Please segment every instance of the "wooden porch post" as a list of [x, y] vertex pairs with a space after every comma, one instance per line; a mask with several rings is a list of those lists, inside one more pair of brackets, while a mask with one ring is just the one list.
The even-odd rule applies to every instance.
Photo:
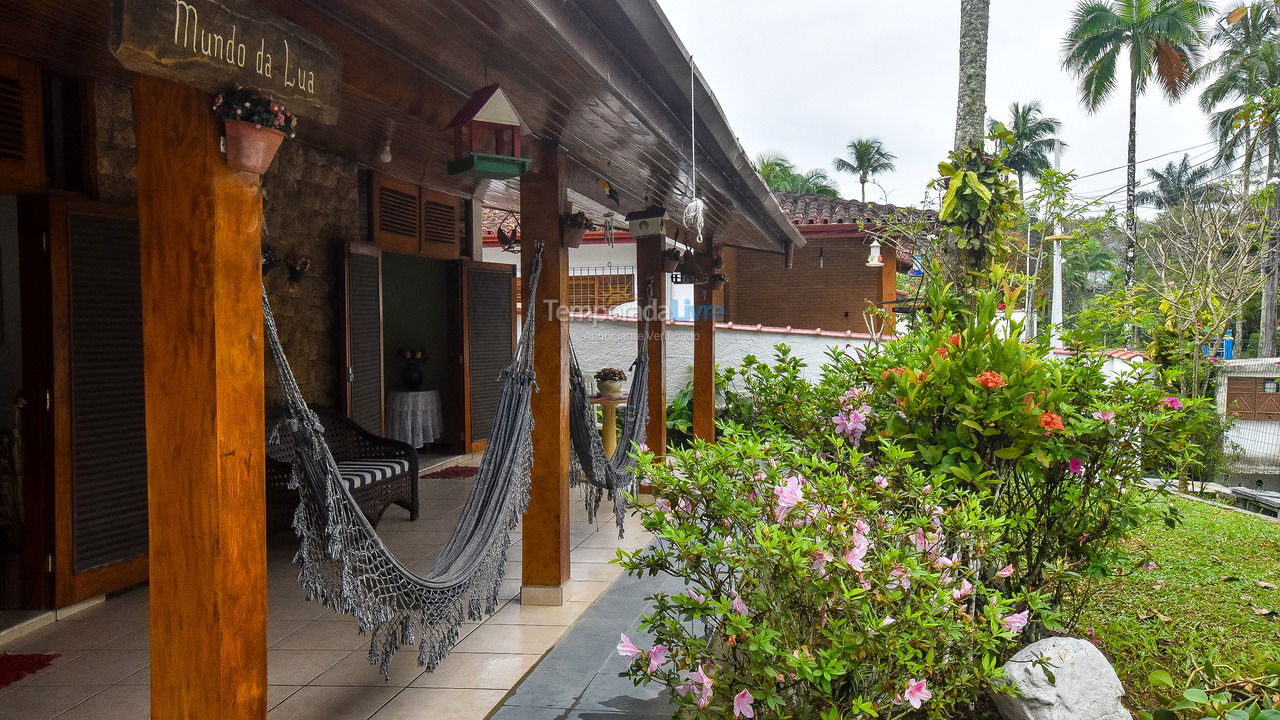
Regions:
[[[714, 340], [716, 314], [715, 293], [709, 284], [694, 285], [695, 299], [693, 367], [693, 435], [708, 442], [715, 441], [715, 363]], [[708, 241], [696, 250], [701, 267], [709, 267], [713, 256], [712, 243]]]
[[[662, 254], [664, 247], [664, 237], [637, 238], [636, 247], [638, 286], [637, 290], [638, 308], [640, 312], [649, 314], [648, 333], [638, 341], [648, 343], [648, 417], [645, 441], [650, 450], [659, 456], [664, 456], [667, 444], [666, 435], [665, 348], [667, 308], [666, 287], [666, 276], [663, 271]], [[651, 284], [652, 294], [647, 294]]]
[[[897, 249], [885, 245], [882, 250], [882, 259], [884, 264], [881, 270], [880, 284], [881, 288], [881, 302], [892, 302], [897, 300]], [[895, 333], [895, 319], [892, 306], [884, 306], [887, 316], [885, 322], [884, 332], [888, 334]]]
[[[524, 305], [535, 313], [534, 364], [538, 387], [531, 400], [534, 422], [530, 504], [523, 521], [521, 603], [533, 605], [561, 605], [566, 599], [565, 587], [570, 575], [568, 464], [569, 460], [569, 330], [567, 313], [561, 313], [561, 306], [568, 303], [568, 249], [563, 246], [560, 217], [567, 204], [564, 151], [555, 143], [541, 142], [533, 147], [533, 170], [522, 177], [520, 190], [522, 238], [521, 251]], [[528, 296], [530, 274], [537, 242], [543, 242], [543, 264], [535, 299]]]
[[260, 251], [261, 203], [258, 177], [227, 169], [219, 151], [219, 130], [206, 93], [152, 77], [135, 76], [133, 87], [141, 258], [149, 489], [151, 718], [165, 719], [267, 718], [266, 573], [264, 484], [264, 402]]

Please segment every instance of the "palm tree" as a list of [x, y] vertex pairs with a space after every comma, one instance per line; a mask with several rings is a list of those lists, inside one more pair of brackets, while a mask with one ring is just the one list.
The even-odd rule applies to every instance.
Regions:
[[1202, 74], [1212, 78], [1200, 95], [1200, 106], [1210, 117], [1210, 129], [1219, 142], [1219, 160], [1229, 166], [1241, 154], [1244, 189], [1248, 193], [1257, 155], [1254, 150], [1261, 144], [1271, 147], [1275, 145], [1280, 129], [1274, 123], [1258, 128], [1237, 121], [1246, 99], [1256, 97], [1269, 88], [1280, 86], [1280, 23], [1268, 4], [1257, 1], [1234, 14], [1234, 23], [1220, 23], [1211, 40], [1211, 44], [1222, 48], [1220, 54], [1204, 66]]
[[839, 198], [839, 191], [833, 179], [824, 170], [815, 168], [804, 173], [797, 173], [792, 176], [790, 186], [792, 192], [810, 195], [818, 195]]
[[965, 147], [982, 145], [983, 125], [986, 114], [987, 49], [989, 29], [990, 0], [961, 0], [959, 50], [959, 81], [954, 148], [958, 150]]
[[[1017, 175], [1020, 196], [1025, 203], [1024, 181], [1025, 175], [1036, 179], [1052, 166], [1050, 155], [1055, 145], [1062, 142], [1056, 137], [1062, 126], [1060, 119], [1044, 116], [1040, 101], [1034, 100], [1024, 104], [1013, 102], [1009, 108], [1010, 115], [1008, 124], [1003, 126], [1011, 135], [1004, 146], [1008, 153], [1006, 163]], [[989, 131], [994, 134], [1002, 124], [992, 119], [989, 123]]]
[[1155, 189], [1138, 192], [1136, 196], [1136, 203], [1154, 207], [1161, 210], [1171, 208], [1190, 200], [1197, 200], [1207, 195], [1213, 189], [1207, 182], [1213, 171], [1212, 166], [1203, 164], [1192, 167], [1189, 154], [1185, 154], [1179, 163], [1169, 162], [1162, 171], [1149, 167], [1146, 171], [1150, 180], [1155, 182]]
[[757, 156], [754, 166], [757, 171], [770, 189], [784, 192], [796, 170], [794, 164], [782, 154], [775, 151], [768, 151]]
[[1129, 96], [1128, 170], [1126, 191], [1127, 233], [1124, 263], [1126, 289], [1133, 286], [1137, 234], [1136, 185], [1137, 100], [1152, 79], [1157, 80], [1170, 102], [1179, 99], [1194, 82], [1196, 67], [1202, 57], [1205, 39], [1204, 20], [1212, 11], [1211, 6], [1197, 0], [1083, 0], [1074, 11], [1071, 26], [1063, 42], [1064, 67], [1079, 79], [1081, 101], [1087, 111], [1096, 112], [1116, 90], [1121, 53], [1127, 53]]
[[865, 203], [865, 186], [872, 177], [881, 173], [894, 171], [896, 156], [885, 149], [882, 141], [877, 138], [856, 138], [847, 144], [848, 160], [836, 157], [833, 162], [834, 168], [837, 172], [846, 172], [858, 176], [861, 187], [861, 200]]

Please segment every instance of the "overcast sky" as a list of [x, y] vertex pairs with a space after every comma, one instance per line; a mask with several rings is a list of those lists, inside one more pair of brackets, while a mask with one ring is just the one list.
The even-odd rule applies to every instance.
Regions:
[[[658, 0], [718, 98], [743, 145], [752, 156], [769, 149], [783, 152], [802, 169], [830, 167], [850, 139], [861, 136], [879, 136], [897, 157], [897, 171], [880, 177], [890, 203], [919, 204], [926, 184], [952, 145], [957, 87], [959, 0]], [[1047, 114], [1063, 120], [1062, 139], [1068, 144], [1062, 168], [1086, 174], [1125, 164], [1127, 136], [1127, 83], [1099, 113], [1090, 116], [1079, 105], [1076, 81], [1060, 68], [1060, 42], [1076, 2], [1065, 0], [992, 0], [987, 91], [988, 116], [1005, 119], [1011, 102], [1040, 99]], [[1204, 118], [1192, 96], [1172, 106], [1154, 88], [1138, 104], [1138, 160], [1189, 146], [1193, 162], [1211, 157], [1213, 151]], [[1124, 185], [1123, 169], [1078, 180], [1077, 193], [1095, 196]], [[855, 177], [837, 175], [844, 197], [858, 197], [859, 187]], [[1139, 165], [1140, 182], [1145, 167], [1160, 167], [1180, 154]], [[868, 184], [867, 199], [882, 202], [885, 194]], [[1122, 201], [1123, 190], [1109, 198]]]

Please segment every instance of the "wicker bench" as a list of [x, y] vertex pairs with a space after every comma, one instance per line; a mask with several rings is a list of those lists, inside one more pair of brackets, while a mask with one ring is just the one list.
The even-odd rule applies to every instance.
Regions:
[[[369, 433], [346, 417], [333, 409], [312, 405], [325, 429], [325, 439], [354, 498], [371, 524], [376, 526], [386, 508], [394, 503], [408, 510], [412, 521], [419, 517], [417, 452], [407, 444]], [[290, 528], [298, 501], [297, 491], [289, 488], [290, 466], [286, 461], [293, 448], [277, 446], [268, 448], [266, 466], [267, 527], [269, 532]], [[283, 411], [279, 407], [267, 410], [267, 431], [269, 435]]]

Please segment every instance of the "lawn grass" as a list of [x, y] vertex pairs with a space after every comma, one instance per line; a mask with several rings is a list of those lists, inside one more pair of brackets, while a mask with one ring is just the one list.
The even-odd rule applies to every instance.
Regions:
[[[1174, 499], [1185, 520], [1174, 530], [1156, 522], [1147, 526], [1125, 544], [1132, 565], [1151, 559], [1157, 564], [1151, 571], [1140, 568], [1125, 575], [1090, 582], [1092, 594], [1081, 618], [1080, 628], [1093, 630], [1095, 640], [1113, 662], [1135, 708], [1150, 708], [1153, 697], [1146, 677], [1154, 670], [1166, 670], [1178, 684], [1186, 681], [1192, 669], [1208, 658], [1246, 675], [1256, 672], [1266, 662], [1280, 660], [1280, 567], [1280, 522], [1192, 500]], [[1271, 611], [1268, 616], [1254, 612], [1263, 608]]]

